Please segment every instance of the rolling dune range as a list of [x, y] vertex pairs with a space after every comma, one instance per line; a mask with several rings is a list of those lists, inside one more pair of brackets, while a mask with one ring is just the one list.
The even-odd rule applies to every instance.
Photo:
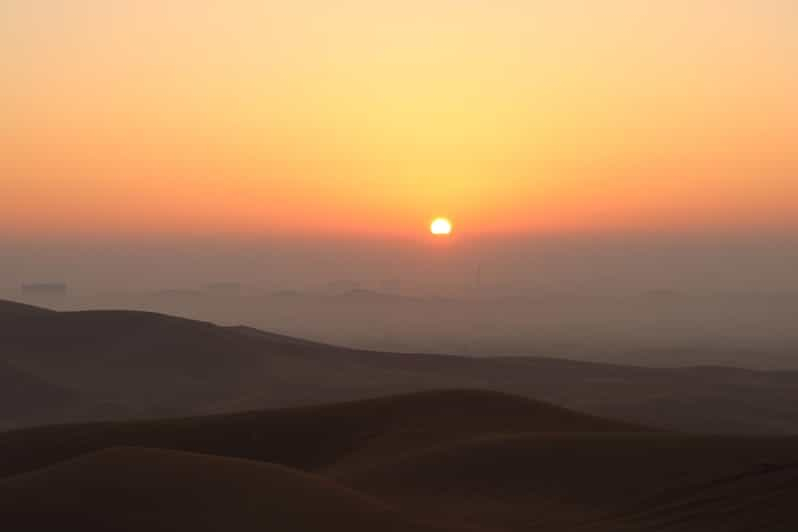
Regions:
[[0, 433], [0, 521], [15, 529], [69, 528], [88, 531], [199, 530], [385, 531], [392, 532], [638, 531], [695, 532], [792, 531], [798, 524], [792, 505], [798, 494], [798, 446], [793, 409], [794, 377], [790, 372], [754, 372], [729, 368], [649, 369], [546, 359], [476, 359], [452, 356], [369, 352], [324, 345], [241, 327], [225, 327], [149, 313], [111, 311], [63, 313], [5, 303], [0, 308], [2, 424], [10, 430]]

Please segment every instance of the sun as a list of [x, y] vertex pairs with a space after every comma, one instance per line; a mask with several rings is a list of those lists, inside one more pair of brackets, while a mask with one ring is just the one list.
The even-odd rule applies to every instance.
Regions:
[[439, 236], [443, 236], [450, 235], [452, 231], [452, 225], [451, 221], [445, 218], [437, 218], [433, 220], [430, 226], [430, 232], [434, 235]]

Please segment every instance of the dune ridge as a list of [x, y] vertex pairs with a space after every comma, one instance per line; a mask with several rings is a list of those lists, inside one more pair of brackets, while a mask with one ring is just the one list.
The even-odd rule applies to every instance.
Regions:
[[438, 389], [483, 389], [530, 397], [596, 416], [669, 430], [706, 433], [781, 435], [798, 434], [798, 371], [763, 372], [717, 367], [667, 369], [643, 368], [536, 357], [506, 357], [486, 359], [440, 355], [375, 352], [336, 347], [242, 327], [227, 327], [160, 314], [132, 311], [52, 312], [4, 302], [0, 314], [0, 362], [82, 398], [75, 409], [26, 409], [28, 402], [8, 397], [0, 388], [0, 401], [16, 404], [15, 416], [0, 417], [0, 430], [45, 424], [128, 418], [167, 418], [331, 403]]

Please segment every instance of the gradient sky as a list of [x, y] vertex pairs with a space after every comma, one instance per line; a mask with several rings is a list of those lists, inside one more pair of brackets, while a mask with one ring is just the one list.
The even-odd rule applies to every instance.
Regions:
[[631, 231], [761, 231], [798, 228], [798, 8], [793, 0], [556, 1], [510, 0], [297, 0], [290, 2], [243, 0], [3, 0], [0, 11], [0, 234], [7, 236], [270, 234], [417, 235], [434, 215], [449, 215], [462, 232], [546, 234]]

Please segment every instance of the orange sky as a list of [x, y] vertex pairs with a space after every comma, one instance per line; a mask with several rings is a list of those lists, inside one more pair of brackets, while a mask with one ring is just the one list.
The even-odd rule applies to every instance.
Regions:
[[0, 152], [0, 231], [11, 235], [207, 233], [256, 234], [267, 233], [412, 235], [425, 230], [433, 216], [448, 215], [464, 232], [481, 233], [735, 229], [798, 227], [798, 154], [794, 140], [798, 123], [798, 15], [790, 1], [704, 0], [645, 3], [628, 0], [555, 2], [414, 0], [403, 3], [358, 0], [277, 2], [135, 1], [12, 0], [5, 5], [0, 34], [5, 66], [0, 76]]

